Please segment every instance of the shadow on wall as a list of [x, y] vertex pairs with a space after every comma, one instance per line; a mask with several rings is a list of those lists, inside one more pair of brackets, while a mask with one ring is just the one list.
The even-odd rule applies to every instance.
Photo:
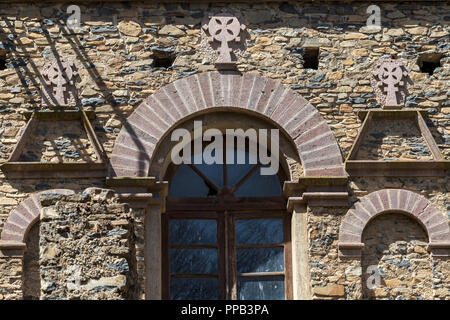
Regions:
[[[433, 262], [430, 254], [426, 250], [428, 242], [427, 234], [417, 222], [405, 215], [397, 213], [388, 213], [377, 217], [369, 223], [364, 231], [362, 240], [365, 246], [362, 256], [362, 271], [363, 299], [394, 299], [398, 300], [405, 299], [432, 299], [434, 295], [433, 284]], [[380, 275], [378, 287], [376, 281], [377, 274]]]
[[23, 294], [24, 300], [39, 300], [40, 296], [40, 290], [41, 288], [40, 283], [39, 246], [39, 235], [40, 223], [37, 221], [29, 231], [26, 238], [26, 243], [27, 249], [24, 255], [23, 264]]

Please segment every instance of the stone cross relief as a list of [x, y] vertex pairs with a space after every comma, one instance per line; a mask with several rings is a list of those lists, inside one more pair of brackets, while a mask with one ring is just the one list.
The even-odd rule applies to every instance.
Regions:
[[373, 68], [371, 82], [375, 92], [378, 101], [383, 108], [399, 109], [404, 105], [407, 94], [407, 83], [411, 82], [403, 62], [392, 59], [382, 59], [377, 62]]
[[240, 23], [236, 16], [228, 14], [220, 14], [210, 17], [210, 21], [202, 26], [206, 41], [203, 41], [203, 46], [208, 46], [214, 53], [210, 51], [209, 57], [213, 59], [216, 67], [219, 69], [233, 69], [236, 64], [238, 56], [245, 50], [245, 42], [246, 34], [243, 32], [246, 30], [246, 26]]
[[44, 66], [42, 74], [43, 79], [42, 88], [42, 106], [77, 106], [77, 90], [75, 84], [78, 79], [78, 72], [72, 60], [65, 58], [55, 58]]

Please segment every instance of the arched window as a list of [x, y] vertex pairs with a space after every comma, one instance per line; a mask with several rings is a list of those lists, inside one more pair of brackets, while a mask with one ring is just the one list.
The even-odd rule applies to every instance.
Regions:
[[[223, 163], [230, 152], [234, 154], [234, 164], [192, 164], [171, 165], [166, 178], [169, 182], [169, 194], [167, 200], [167, 211], [162, 217], [163, 243], [163, 299], [292, 299], [291, 286], [290, 216], [286, 211], [286, 202], [282, 195], [282, 184], [286, 178], [280, 166], [279, 174], [269, 175], [262, 175], [260, 170], [263, 166], [256, 157], [258, 163], [252, 163], [249, 152], [245, 150], [223, 148]], [[238, 157], [245, 158], [245, 163], [237, 164]]]

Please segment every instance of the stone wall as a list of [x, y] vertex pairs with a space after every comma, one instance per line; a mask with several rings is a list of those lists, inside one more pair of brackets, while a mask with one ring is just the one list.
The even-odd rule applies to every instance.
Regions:
[[120, 299], [133, 298], [136, 279], [134, 258], [132, 254], [134, 239], [131, 214], [126, 204], [118, 203], [112, 190], [98, 189], [87, 189], [83, 193], [70, 196], [51, 195], [41, 197], [41, 202], [43, 207], [40, 226], [39, 246], [41, 250], [39, 258], [41, 286], [40, 299]]
[[[66, 18], [67, 3], [18, 3], [14, 6], [0, 2], [0, 57], [6, 55], [6, 68], [0, 71], [0, 164], [8, 159], [26, 124], [23, 112], [41, 109], [40, 83], [43, 64], [56, 56], [71, 57], [78, 68], [81, 80], [77, 85], [80, 103], [86, 110], [94, 110], [97, 116], [92, 125], [105, 151], [110, 155], [116, 138], [126, 119], [144, 99], [168, 83], [193, 74], [213, 70], [215, 66], [199, 51], [201, 22], [210, 15], [225, 9], [239, 14], [249, 33], [246, 51], [239, 60], [239, 71], [256, 72], [265, 77], [280, 81], [303, 96], [316, 107], [329, 124], [345, 157], [349, 151], [362, 124], [356, 112], [378, 107], [369, 79], [371, 68], [380, 57], [392, 57], [403, 61], [414, 83], [409, 86], [406, 107], [426, 110], [428, 125], [445, 159], [450, 159], [450, 109], [448, 84], [450, 80], [449, 4], [442, 2], [377, 2], [381, 9], [383, 29], [378, 33], [365, 28], [368, 2], [327, 3], [298, 1], [281, 3], [238, 3], [224, 6], [204, 3], [187, 4], [127, 3], [81, 3], [81, 28], [71, 32], [56, 20]], [[136, 211], [133, 222], [117, 203], [78, 196], [64, 197], [54, 203], [48, 198], [45, 211], [61, 213], [55, 217], [47, 215], [39, 228], [44, 235], [41, 239], [42, 252], [40, 289], [43, 298], [143, 298], [145, 281], [144, 244], [144, 213]], [[448, 262], [432, 259], [423, 250], [424, 239], [416, 225], [410, 225], [403, 219], [398, 220], [417, 237], [401, 241], [393, 219], [376, 221], [366, 234], [368, 246], [361, 260], [339, 260], [337, 248], [339, 225], [348, 208], [319, 208], [310, 208], [308, 215], [311, 284], [315, 298], [442, 298], [448, 299]], [[449, 178], [360, 178], [350, 180], [351, 204], [368, 193], [384, 188], [403, 188], [421, 194], [450, 217]], [[384, 127], [376, 126], [364, 153], [367, 158], [392, 158], [429, 159], [427, 148], [417, 133], [391, 123], [384, 123]], [[0, 173], [0, 230], [11, 211], [33, 192], [56, 188], [70, 189], [79, 193], [87, 187], [105, 187], [105, 179], [38, 179], [10, 180]], [[32, 145], [26, 147], [24, 155], [34, 161], [32, 154], [47, 162], [78, 161], [85, 156], [92, 160], [92, 153], [80, 132], [80, 143], [87, 151], [79, 156], [66, 137], [76, 129], [64, 127], [62, 131], [37, 129]], [[0, 299], [37, 298], [33, 277], [27, 277], [36, 255], [32, 245], [25, 257], [23, 278], [21, 258], [0, 256]], [[385, 286], [381, 291], [364, 289], [365, 267], [374, 256], [385, 271]], [[397, 266], [391, 270], [385, 263], [389, 256], [398, 264], [411, 254], [421, 263], [421, 271], [410, 261], [410, 267]], [[310, 47], [318, 50], [318, 70], [304, 67]], [[94, 267], [91, 271], [81, 270], [81, 284], [77, 288], [74, 266], [86, 262]], [[420, 65], [425, 61], [440, 61], [440, 66], [431, 74], [421, 72]], [[73, 240], [66, 235], [77, 237], [87, 244], [77, 254], [70, 250]], [[411, 271], [418, 283], [402, 283], [406, 270]], [[55, 265], [67, 272], [67, 280], [56, 278]], [[423, 293], [395, 289], [416, 286], [423, 288]], [[109, 246], [123, 248], [114, 253], [103, 251]], [[77, 223], [66, 219], [71, 212], [77, 214]], [[130, 271], [126, 274], [119, 273], [126, 261]], [[91, 254], [94, 243], [102, 260]], [[68, 248], [67, 252], [55, 247], [55, 241]], [[36, 235], [31, 231], [29, 241], [35, 244]], [[116, 210], [117, 217], [101, 210], [110, 210]], [[380, 252], [372, 243], [377, 245], [387, 247]], [[292, 175], [298, 177], [301, 167]], [[87, 234], [80, 230], [85, 225]], [[135, 268], [137, 275], [130, 274]]]
[[433, 258], [427, 250], [428, 238], [426, 233], [418, 223], [410, 218], [399, 214], [384, 214], [371, 221], [365, 230], [362, 239], [365, 246], [361, 257], [352, 259], [339, 257], [337, 243], [340, 222], [347, 209], [333, 209], [316, 207], [308, 210], [308, 226], [311, 285], [314, 299], [394, 299], [398, 300], [407, 299], [449, 299], [450, 287], [448, 276], [450, 269], [450, 260], [443, 258]]
[[22, 286], [23, 286], [22, 273], [22, 257], [6, 256], [0, 253], [0, 300], [13, 300], [22, 299], [23, 295]]
[[[291, 87], [311, 102], [327, 120], [337, 138], [344, 155], [349, 151], [361, 124], [356, 115], [356, 111], [378, 106], [369, 80], [371, 68], [379, 57], [394, 57], [404, 62], [414, 83], [410, 87], [406, 105], [429, 111], [429, 121], [433, 134], [446, 158], [450, 157], [448, 120], [450, 115], [448, 84], [450, 73], [448, 12], [450, 8], [446, 3], [416, 2], [380, 3], [383, 27], [380, 32], [372, 32], [365, 27], [368, 2], [326, 3], [291, 2], [293, 3], [238, 3], [230, 5], [225, 9], [239, 13], [249, 32], [248, 49], [239, 61], [239, 70], [244, 72], [253, 71]], [[98, 115], [93, 125], [106, 151], [110, 153], [117, 135], [125, 119], [142, 100], [163, 86], [179, 78], [213, 69], [212, 63], [199, 52], [200, 27], [203, 20], [211, 14], [222, 10], [223, 6], [203, 4], [164, 4], [132, 2], [128, 3], [80, 4], [82, 25], [76, 32], [70, 32], [56, 21], [64, 16], [66, 4], [27, 4], [11, 6], [5, 3], [0, 4], [0, 40], [7, 49], [6, 70], [0, 70], [0, 110], [2, 133], [0, 158], [7, 159], [25, 122], [20, 112], [40, 108], [40, 71], [47, 60], [58, 55], [74, 58], [82, 81], [77, 84], [81, 104], [87, 109], [94, 109]], [[319, 49], [319, 64], [317, 70], [303, 68], [306, 47]], [[440, 57], [440, 67], [431, 75], [420, 71], [420, 62], [432, 56]], [[168, 68], [160, 67], [157, 60], [162, 55], [174, 57], [173, 65]]]

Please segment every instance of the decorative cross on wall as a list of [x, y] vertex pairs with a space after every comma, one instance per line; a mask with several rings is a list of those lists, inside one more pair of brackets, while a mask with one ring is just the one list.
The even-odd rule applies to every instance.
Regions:
[[381, 104], [383, 108], [401, 108], [404, 104], [407, 93], [407, 89], [406, 85], [409, 80], [407, 71], [403, 63], [403, 62], [391, 59], [383, 59], [378, 61], [372, 71], [373, 78], [371, 80], [372, 85], [376, 94], [378, 102]]
[[42, 74], [44, 80], [42, 84], [42, 106], [76, 106], [77, 102], [77, 92], [75, 84], [78, 79], [78, 73], [74, 64], [71, 60], [64, 58], [55, 58], [44, 66]]
[[203, 25], [202, 29], [206, 35], [206, 39], [208, 43], [218, 55], [215, 60], [215, 64], [218, 69], [232, 69], [235, 65], [237, 61], [236, 50], [236, 46], [232, 46], [232, 44], [242, 44], [243, 36], [242, 38], [242, 33], [246, 28], [246, 26], [240, 23], [236, 17], [228, 14], [222, 14], [210, 17], [209, 23]]

